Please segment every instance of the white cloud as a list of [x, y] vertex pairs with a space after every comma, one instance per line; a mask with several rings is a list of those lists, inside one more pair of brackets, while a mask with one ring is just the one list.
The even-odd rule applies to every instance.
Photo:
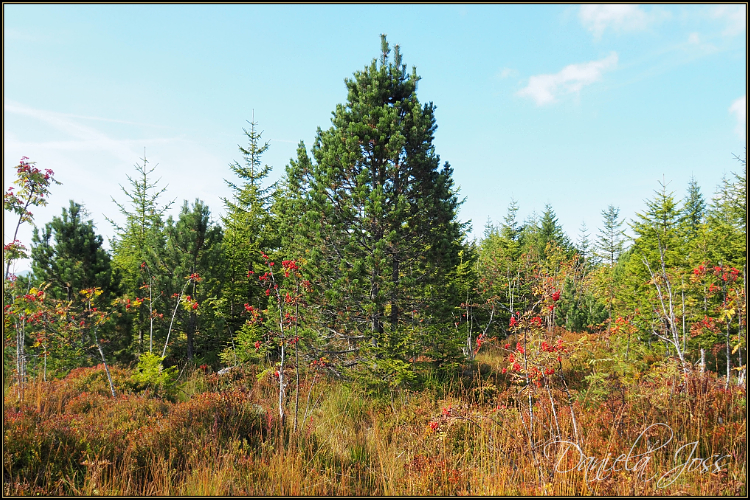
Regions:
[[606, 29], [611, 28], [617, 31], [635, 31], [645, 29], [650, 22], [654, 19], [654, 16], [646, 13], [637, 5], [629, 4], [606, 5], [590, 4], [580, 6], [579, 14], [579, 18], [583, 26], [594, 34], [595, 39], [599, 39]]
[[746, 96], [742, 96], [733, 102], [729, 108], [729, 113], [735, 114], [737, 122], [735, 131], [740, 138], [746, 138], [746, 117], [747, 111]]
[[731, 36], [739, 34], [746, 30], [747, 14], [747, 7], [744, 3], [737, 5], [722, 5], [714, 7], [711, 13], [712, 17], [726, 21], [727, 25], [723, 33], [725, 36]]
[[515, 69], [509, 68], [504, 68], [498, 73], [498, 77], [501, 79], [505, 79], [505, 78], [517, 75], [518, 73]]
[[618, 60], [617, 54], [613, 52], [602, 60], [568, 65], [557, 73], [532, 76], [529, 80], [528, 85], [519, 91], [516, 95], [532, 98], [539, 106], [554, 102], [559, 94], [578, 93], [585, 86], [600, 80], [602, 73], [606, 70], [616, 67]]
[[700, 39], [699, 34], [694, 32], [689, 35], [688, 39], [688, 43], [696, 45], [700, 44]]

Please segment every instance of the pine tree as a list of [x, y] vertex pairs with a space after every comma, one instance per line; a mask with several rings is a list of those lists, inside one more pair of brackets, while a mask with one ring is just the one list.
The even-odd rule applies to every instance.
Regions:
[[[120, 280], [118, 272], [113, 272], [110, 257], [103, 247], [103, 238], [97, 234], [92, 220], [85, 220], [88, 214], [82, 205], [71, 200], [68, 210], [63, 209], [60, 217], [53, 217], [52, 221], [46, 224], [41, 232], [36, 227], [33, 232], [31, 253], [32, 281], [38, 285], [48, 284], [47, 292], [51, 298], [73, 304], [70, 310], [76, 316], [81, 316], [84, 308], [81, 299], [81, 292], [86, 289], [101, 288], [100, 304], [110, 304], [120, 291]], [[126, 317], [119, 320], [105, 324], [99, 330], [101, 338], [106, 338], [109, 343], [107, 348], [123, 361], [129, 359], [128, 353], [124, 350], [130, 343], [130, 339]], [[82, 339], [85, 347], [91, 347], [88, 343], [89, 339]], [[92, 351], [89, 355], [97, 356]]]
[[[211, 362], [217, 362], [216, 356], [223, 346], [220, 343], [223, 326], [221, 318], [216, 315], [214, 304], [220, 297], [220, 291], [224, 276], [225, 265], [222, 254], [222, 228], [211, 221], [209, 208], [201, 201], [196, 199], [191, 208], [186, 200], [176, 221], [170, 216], [167, 220], [165, 229], [166, 239], [164, 254], [161, 258], [159, 264], [162, 273], [171, 275], [167, 296], [173, 296], [184, 290], [190, 301], [195, 307], [177, 307], [177, 319], [181, 329], [185, 334], [185, 353], [189, 363], [197, 353]], [[189, 285], [185, 288], [188, 277], [197, 274], [200, 280], [190, 280]]]
[[61, 217], [53, 217], [52, 221], [46, 224], [41, 233], [36, 227], [33, 234], [31, 255], [33, 276], [36, 281], [50, 284], [49, 292], [54, 298], [70, 301], [84, 288], [100, 287], [110, 298], [117, 292], [119, 283], [113, 280], [110, 257], [103, 247], [103, 238], [96, 234], [93, 221], [83, 219], [88, 215], [82, 205], [70, 200], [69, 209], [63, 208]]
[[422, 352], [438, 364], [450, 364], [460, 356], [461, 340], [446, 330], [458, 296], [451, 296], [451, 280], [458, 265], [465, 226], [455, 219], [459, 203], [453, 186], [452, 169], [447, 163], [441, 168], [432, 143], [436, 127], [433, 103], [420, 105], [416, 93], [417, 77], [415, 68], [409, 75], [402, 64], [399, 47], [395, 45], [393, 61], [389, 60], [391, 49], [383, 35], [381, 57], [346, 81], [349, 96], [346, 104], [337, 106], [329, 131], [319, 130], [312, 151], [313, 162], [302, 146], [297, 159], [287, 170], [287, 181], [304, 202], [304, 215], [300, 213], [306, 257], [319, 281], [321, 319], [334, 335], [351, 343], [364, 336], [378, 358], [372, 366], [385, 378], [390, 377], [383, 368], [388, 360], [406, 363], [408, 357], [401, 328], [418, 315], [422, 318], [418, 352]]

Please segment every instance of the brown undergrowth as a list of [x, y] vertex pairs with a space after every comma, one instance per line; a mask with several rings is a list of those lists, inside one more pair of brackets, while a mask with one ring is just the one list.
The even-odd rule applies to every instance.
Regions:
[[534, 394], [530, 413], [525, 388], [514, 384], [501, 371], [502, 353], [493, 351], [480, 353], [475, 369], [449, 383], [417, 392], [404, 390], [372, 397], [356, 386], [326, 379], [311, 372], [303, 376], [297, 430], [293, 433], [294, 397], [289, 397], [288, 420], [283, 427], [277, 417], [275, 380], [270, 376], [258, 380], [255, 370], [236, 369], [224, 376], [207, 375], [198, 370], [188, 376], [176, 401], [136, 392], [129, 384], [129, 370], [112, 369], [118, 397], [112, 400], [102, 366], [75, 370], [63, 380], [30, 383], [21, 402], [11, 385], [4, 396], [3, 489], [5, 495], [633, 495], [746, 495], [746, 391], [733, 385], [726, 391], [714, 374], [694, 374], [686, 379], [668, 362], [655, 362], [637, 377], [625, 378], [613, 374], [593, 395], [574, 366], [565, 366], [570, 385], [570, 395], [557, 388]]

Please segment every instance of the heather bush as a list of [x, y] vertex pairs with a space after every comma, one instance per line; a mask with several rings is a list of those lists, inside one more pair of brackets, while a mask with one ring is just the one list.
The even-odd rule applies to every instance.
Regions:
[[[638, 377], [612, 373], [606, 393], [590, 404], [584, 387], [572, 388], [572, 406], [557, 404], [568, 397], [560, 387], [552, 387], [550, 399], [543, 391], [533, 396], [534, 425], [529, 426], [527, 398], [502, 371], [508, 359], [502, 348], [479, 352], [476, 362], [485, 369], [473, 370], [470, 381], [459, 378], [438, 388], [419, 391], [397, 390], [372, 396], [365, 387], [329, 379], [313, 371], [302, 374], [298, 431], [280, 425], [276, 406], [277, 384], [272, 374], [257, 378], [254, 369], [237, 368], [222, 376], [194, 370], [180, 386], [195, 390], [185, 401], [169, 402], [150, 391], [123, 393], [113, 400], [108, 393], [105, 379], [93, 368], [74, 371], [67, 379], [29, 384], [25, 400], [20, 402], [13, 391], [5, 397], [4, 467], [11, 480], [5, 483], [5, 494], [124, 495], [509, 495], [653, 495], [657, 494], [736, 495], [746, 493], [746, 394], [743, 387], [725, 388], [717, 375], [694, 373], [687, 377], [670, 363], [654, 362]], [[721, 459], [719, 473], [684, 472], [663, 488], [631, 471], [617, 471], [600, 480], [575, 468], [579, 456], [570, 452], [561, 463], [568, 472], [556, 474], [559, 448], [544, 448], [556, 438], [577, 443], [585, 457], [618, 457], [640, 441], [662, 439], [667, 425], [674, 434], [669, 444], [652, 452], [648, 470], [661, 475], [680, 464], [695, 443], [694, 457]], [[114, 379], [124, 387], [132, 372], [115, 368]], [[572, 419], [574, 412], [580, 434], [576, 439]], [[567, 361], [563, 370], [575, 370]], [[588, 374], [579, 367], [582, 379]]]

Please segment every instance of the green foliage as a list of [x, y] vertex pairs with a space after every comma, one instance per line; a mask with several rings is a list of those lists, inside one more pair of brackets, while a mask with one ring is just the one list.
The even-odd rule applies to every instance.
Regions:
[[[220, 359], [225, 366], [234, 366], [241, 363], [256, 362], [261, 359], [262, 353], [266, 350], [261, 351], [261, 345], [263, 342], [263, 329], [259, 325], [251, 323], [245, 322], [236, 332], [234, 339], [234, 346], [226, 348], [220, 355]], [[256, 348], [256, 342], [260, 344]]]
[[724, 177], [708, 210], [707, 224], [707, 256], [710, 261], [741, 268], [747, 263], [747, 216], [746, 159], [736, 158], [742, 165], [742, 171], [732, 174], [732, 179]]
[[[96, 234], [92, 220], [85, 220], [87, 213], [83, 206], [71, 200], [69, 209], [62, 209], [62, 217], [53, 217], [52, 221], [46, 224], [41, 233], [35, 227], [31, 253], [33, 274], [30, 281], [37, 286], [44, 286], [48, 307], [46, 311], [39, 310], [48, 326], [63, 318], [51, 319], [64, 309], [63, 317], [72, 324], [70, 329], [61, 324], [55, 339], [75, 344], [64, 346], [60, 353], [74, 354], [78, 347], [91, 352], [91, 324], [79, 332], [81, 336], [75, 338], [72, 331], [81, 320], [87, 319], [89, 314], [87, 301], [82, 299], [81, 294], [84, 290], [97, 288], [97, 308], [107, 312], [107, 321], [97, 326], [97, 335], [108, 343], [107, 351], [114, 354], [118, 361], [128, 362], [130, 356], [126, 349], [130, 343], [128, 318], [111, 312], [119, 312], [112, 302], [120, 291], [119, 273], [112, 271], [110, 254], [103, 248], [103, 238]], [[63, 366], [78, 366], [90, 363], [82, 358], [61, 360]], [[73, 321], [72, 317], [78, 317], [78, 321]]]
[[135, 168], [137, 174], [134, 178], [128, 175], [127, 178], [130, 184], [130, 190], [120, 186], [123, 193], [128, 200], [128, 206], [111, 199], [117, 206], [119, 211], [125, 218], [125, 225], [121, 226], [110, 219], [106, 218], [114, 227], [116, 235], [112, 242], [113, 254], [113, 264], [121, 270], [126, 291], [132, 295], [137, 297], [137, 292], [143, 284], [140, 274], [141, 265], [152, 252], [150, 233], [154, 231], [160, 231], [163, 225], [162, 218], [165, 212], [170, 208], [174, 201], [169, 202], [164, 205], [159, 205], [158, 198], [166, 192], [166, 187], [158, 189], [158, 181], [153, 181], [154, 167], [149, 168], [147, 159], [143, 157], [143, 164], [136, 163]]
[[683, 231], [688, 242], [696, 237], [701, 226], [705, 220], [707, 209], [706, 203], [704, 200], [698, 184], [694, 177], [691, 177], [688, 186], [688, 191], [685, 199], [683, 203], [683, 216], [681, 223], [684, 227]]
[[[637, 219], [630, 225], [636, 236], [634, 243], [635, 254], [647, 260], [652, 267], [657, 265], [662, 257], [667, 268], [682, 264], [681, 239], [679, 235], [679, 223], [682, 218], [682, 211], [672, 193], [668, 193], [666, 184], [660, 182], [661, 189], [656, 191], [654, 199], [646, 201], [647, 209], [644, 213], [636, 213]], [[641, 270], [637, 276], [646, 276], [647, 272], [644, 264], [641, 262], [636, 265], [637, 270], [640, 265]]]
[[518, 233], [518, 241], [522, 252], [529, 254], [533, 262], [543, 262], [548, 258], [547, 249], [550, 244], [563, 250], [565, 257], [572, 257], [574, 249], [567, 235], [559, 224], [554, 210], [549, 203], [545, 205], [541, 218], [535, 212], [527, 219], [523, 227]]
[[160, 394], [173, 395], [176, 380], [178, 375], [177, 371], [177, 367], [173, 366], [168, 368], [163, 367], [164, 358], [147, 352], [140, 355], [138, 364], [131, 378], [139, 389], [151, 388], [156, 393]]
[[582, 287], [578, 287], [572, 278], [568, 277], [564, 282], [559, 304], [556, 309], [556, 324], [564, 327], [571, 332], [581, 332], [585, 331], [592, 332], [608, 318], [608, 313], [604, 304], [596, 298], [592, 292]]

